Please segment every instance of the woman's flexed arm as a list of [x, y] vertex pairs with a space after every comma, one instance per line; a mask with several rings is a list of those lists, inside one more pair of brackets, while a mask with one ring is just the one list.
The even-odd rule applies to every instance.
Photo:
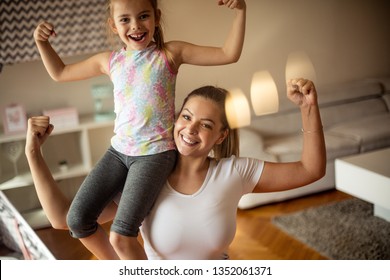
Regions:
[[41, 153], [41, 147], [53, 130], [53, 126], [49, 122], [49, 117], [45, 116], [41, 116], [37, 117], [33, 117], [28, 120], [28, 128], [26, 138], [25, 152], [28, 162], [37, 194], [42, 207], [52, 226], [57, 229], [67, 229], [66, 218], [69, 208], [70, 202], [61, 191], [53, 177], [50, 170], [45, 161]]
[[[48, 116], [38, 116], [29, 118], [28, 123], [28, 128], [26, 136], [26, 141], [25, 152], [30, 169], [37, 195], [43, 209], [51, 225], [56, 229], [68, 229], [66, 218], [69, 208], [71, 202], [60, 189], [51, 172], [41, 152], [41, 147], [52, 132], [54, 127], [50, 124], [50, 120]], [[113, 202], [107, 206], [99, 217], [99, 223], [104, 223], [112, 220], [116, 212], [117, 206]]]
[[291, 101], [300, 107], [302, 122], [303, 148], [300, 160], [296, 162], [280, 163], [265, 162], [264, 169], [262, 175], [254, 191], [255, 192], [266, 192], [281, 191], [295, 188], [303, 186], [313, 182], [319, 179], [325, 175], [326, 167], [326, 154], [325, 143], [321, 120], [320, 113], [317, 101], [317, 93], [314, 85], [312, 81], [300, 78], [287, 81], [287, 96]]

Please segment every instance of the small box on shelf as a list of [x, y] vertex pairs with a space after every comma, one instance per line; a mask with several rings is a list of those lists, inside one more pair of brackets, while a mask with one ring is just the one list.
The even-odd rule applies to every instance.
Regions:
[[27, 117], [25, 109], [23, 105], [19, 104], [11, 104], [2, 108], [2, 114], [4, 130], [4, 134], [8, 135], [11, 134], [25, 133], [27, 129]]
[[77, 109], [72, 107], [68, 107], [66, 108], [61, 108], [49, 110], [43, 110], [43, 115], [49, 116], [50, 118], [50, 123], [52, 123], [53, 124], [55, 128], [65, 128], [74, 127], [79, 125], [79, 117]]
[[93, 98], [94, 102], [95, 112], [95, 121], [99, 121], [114, 120], [115, 118], [114, 108], [113, 91], [113, 86], [110, 82], [110, 84], [97, 84], [92, 86], [91, 90], [91, 94]]

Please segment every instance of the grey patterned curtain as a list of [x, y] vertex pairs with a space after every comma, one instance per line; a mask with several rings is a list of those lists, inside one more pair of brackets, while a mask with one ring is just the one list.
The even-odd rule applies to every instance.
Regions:
[[52, 45], [61, 57], [92, 53], [108, 49], [109, 45], [107, 41], [107, 37], [105, 27], [105, 16], [106, 0], [4, 0], [0, 0], [0, 72], [3, 65], [11, 64], [36, 60], [40, 59], [33, 37], [33, 32], [39, 22], [46, 20], [54, 24], [57, 36], [51, 40]]

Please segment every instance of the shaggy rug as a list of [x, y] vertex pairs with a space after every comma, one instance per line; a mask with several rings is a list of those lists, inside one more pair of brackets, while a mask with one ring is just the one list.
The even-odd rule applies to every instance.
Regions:
[[342, 201], [312, 208], [286, 215], [278, 216], [274, 217], [272, 222], [283, 231], [309, 246], [321, 254], [330, 259], [339, 260], [390, 260], [390, 223], [380, 218], [373, 216], [373, 205], [364, 201], [354, 198]]

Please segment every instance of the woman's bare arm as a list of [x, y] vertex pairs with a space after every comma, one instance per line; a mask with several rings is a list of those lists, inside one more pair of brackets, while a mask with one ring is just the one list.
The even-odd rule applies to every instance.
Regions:
[[325, 143], [320, 114], [317, 99], [317, 93], [313, 82], [305, 79], [296, 79], [287, 81], [287, 94], [290, 100], [300, 107], [302, 122], [303, 146], [301, 160], [296, 162], [282, 163], [265, 162], [264, 169], [262, 175], [254, 191], [255, 192], [270, 192], [287, 190], [303, 186], [313, 182], [321, 178], [325, 175], [326, 167], [326, 154]]

